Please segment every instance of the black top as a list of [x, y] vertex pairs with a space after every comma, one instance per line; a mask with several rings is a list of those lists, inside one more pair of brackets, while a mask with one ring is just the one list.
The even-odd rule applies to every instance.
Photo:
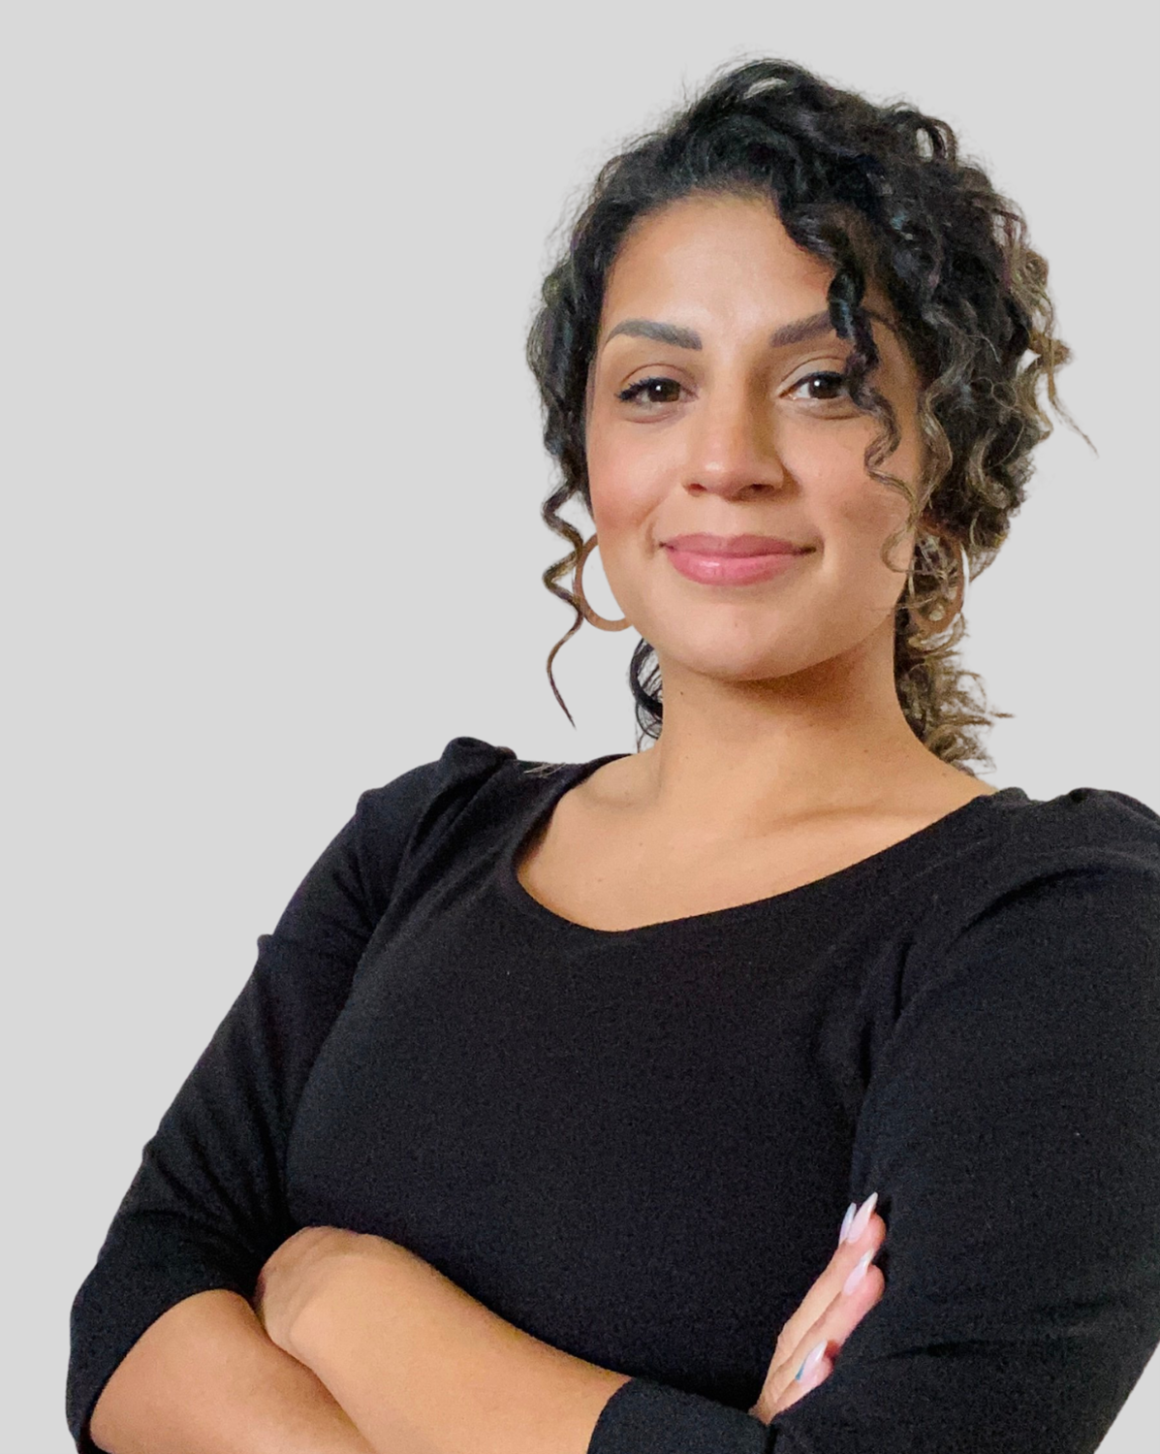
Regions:
[[[516, 855], [564, 792], [618, 754], [544, 770], [480, 739], [458, 736], [434, 760], [367, 792], [259, 945], [255, 969], [161, 1121], [72, 1310], [66, 1415], [78, 1449], [91, 1454], [86, 1422], [107, 1379], [143, 1331], [169, 1307], [202, 1289], [229, 1288], [250, 1299], [262, 1262], [299, 1226], [326, 1224], [377, 1234], [409, 1248], [499, 1315], [554, 1346], [631, 1378], [604, 1405], [588, 1454], [1085, 1454], [1096, 1449], [1160, 1341], [1160, 814], [1125, 793], [1082, 787], [1043, 802], [1014, 787], [976, 798], [910, 837], [824, 878], [756, 902], [615, 932], [577, 925], [534, 901], [515, 876]], [[884, 1295], [846, 1342], [828, 1380], [766, 1426], [751, 1416], [780, 1328], [831, 1257], [847, 1203], [876, 1191], [887, 1228]]]

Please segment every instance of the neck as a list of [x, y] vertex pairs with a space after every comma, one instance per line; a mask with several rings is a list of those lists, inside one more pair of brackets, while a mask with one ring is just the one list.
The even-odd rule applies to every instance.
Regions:
[[893, 682], [891, 656], [865, 641], [851, 659], [834, 659], [790, 675], [761, 681], [724, 681], [661, 659], [664, 717], [660, 739], [638, 757], [635, 805], [708, 840], [755, 838], [792, 822], [827, 814], [855, 813], [885, 808], [911, 792], [944, 791], [947, 785], [973, 783], [971, 776], [941, 761], [916, 738], [902, 711]]

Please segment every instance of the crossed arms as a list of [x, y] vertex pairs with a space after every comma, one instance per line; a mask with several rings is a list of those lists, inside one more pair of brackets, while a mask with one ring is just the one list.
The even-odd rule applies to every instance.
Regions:
[[258, 1312], [237, 1294], [215, 1289], [180, 1302], [145, 1332], [108, 1383], [90, 1423], [94, 1443], [113, 1454], [328, 1454], [555, 1454], [585, 1454], [600, 1411], [627, 1376], [586, 1362], [525, 1333], [486, 1308], [427, 1263], [395, 1243], [334, 1230], [325, 1254], [282, 1267], [259, 1283]]

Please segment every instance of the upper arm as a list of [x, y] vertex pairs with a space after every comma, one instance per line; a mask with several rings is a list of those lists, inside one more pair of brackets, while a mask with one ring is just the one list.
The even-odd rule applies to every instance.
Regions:
[[284, 1154], [297, 1100], [322, 1042], [344, 1002], [361, 957], [390, 896], [393, 878], [416, 820], [430, 798], [439, 764], [427, 764], [361, 796], [355, 813], [317, 859], [293, 895], [272, 933], [260, 936], [255, 967], [143, 1150], [141, 1163], [113, 1219], [94, 1266], [72, 1305], [66, 1416], [79, 1450], [88, 1449], [84, 1427], [103, 1385], [140, 1337], [165, 1311], [205, 1290], [220, 1289], [250, 1299], [261, 1264], [292, 1231], [284, 1191]]
[[930, 963], [915, 965], [893, 1033], [877, 1059], [857, 1129], [853, 1184], [877, 1193], [888, 1236], [878, 1260], [887, 1280], [883, 1298], [847, 1340], [828, 1381], [774, 1421], [789, 1449], [913, 1451], [1077, 1454], [1096, 1449], [1160, 1341], [1160, 880], [1146, 865], [1110, 862], [1038, 878], [992, 904]]

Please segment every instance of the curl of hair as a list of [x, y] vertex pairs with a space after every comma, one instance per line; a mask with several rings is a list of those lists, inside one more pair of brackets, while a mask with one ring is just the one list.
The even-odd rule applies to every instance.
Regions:
[[[978, 674], [960, 668], [955, 650], [966, 628], [960, 610], [969, 567], [971, 581], [992, 563], [1025, 496], [1032, 451], [1053, 429], [1039, 396], [1042, 383], [1055, 412], [1082, 435], [1056, 396], [1055, 373], [1072, 355], [1054, 332], [1047, 263], [1028, 243], [1025, 217], [974, 161], [960, 156], [951, 126], [901, 101], [878, 105], [786, 61], [757, 58], [715, 76], [694, 99], [604, 163], [568, 227], [564, 247], [543, 281], [525, 354], [541, 394], [544, 444], [563, 477], [541, 504], [542, 519], [573, 548], [541, 575], [546, 587], [576, 611], [576, 620], [547, 657], [548, 682], [572, 722], [552, 675], [553, 657], [584, 620], [577, 596], [557, 581], [575, 568], [583, 538], [557, 511], [576, 494], [592, 514], [584, 444], [588, 387], [607, 275], [631, 226], [677, 199], [692, 195], [756, 196], [772, 201], [790, 238], [834, 268], [827, 295], [831, 319], [839, 337], [854, 340], [844, 369], [850, 398], [882, 426], [864, 454], [868, 476], [908, 499], [908, 519], [882, 546], [883, 563], [907, 530], [919, 529], [905, 591], [895, 607], [894, 667], [899, 703], [916, 738], [947, 764], [994, 766], [975, 731], [1010, 713], [988, 711]], [[880, 468], [900, 439], [893, 409], [869, 379], [878, 360], [862, 295], [872, 279], [890, 301], [919, 377], [918, 422], [924, 457], [920, 478], [913, 486]], [[659, 663], [643, 637], [632, 654], [629, 672], [640, 745], [660, 734], [663, 710]]]

